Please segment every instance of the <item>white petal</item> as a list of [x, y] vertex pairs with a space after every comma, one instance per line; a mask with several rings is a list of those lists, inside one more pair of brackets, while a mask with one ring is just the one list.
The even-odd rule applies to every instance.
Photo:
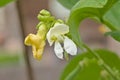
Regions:
[[63, 59], [63, 49], [59, 42], [55, 42], [54, 50], [56, 55], [58, 58]]
[[69, 32], [69, 26], [65, 24], [56, 23], [54, 26], [54, 28], [53, 26], [51, 30], [53, 35], [56, 34], [65, 34]]
[[54, 40], [51, 39], [51, 31], [50, 30], [47, 34], [47, 37], [46, 35], [49, 45], [52, 46], [52, 45], [54, 41]]
[[65, 37], [64, 43], [64, 47], [65, 51], [71, 55], [76, 55], [77, 53], [77, 48], [75, 44], [72, 40], [67, 37]]
[[54, 37], [59, 38], [59, 36], [65, 34], [69, 32], [69, 26], [68, 26], [64, 24], [57, 23], [51, 28], [50, 29], [47, 34], [47, 39], [50, 45], [52, 45], [54, 41], [52, 38]]

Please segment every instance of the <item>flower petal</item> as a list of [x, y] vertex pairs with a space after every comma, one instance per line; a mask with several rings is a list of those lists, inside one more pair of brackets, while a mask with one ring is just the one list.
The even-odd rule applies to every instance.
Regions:
[[65, 24], [57, 23], [54, 25], [55, 26], [51, 28], [52, 35], [59, 34], [65, 34], [69, 32], [69, 26]]
[[63, 59], [63, 49], [59, 42], [55, 42], [54, 50], [56, 55], [58, 58]]
[[55, 41], [51, 39], [51, 32], [50, 30], [47, 34], [47, 39], [50, 46], [52, 46], [53, 43]]
[[39, 46], [39, 45], [41, 41], [41, 40], [38, 35], [33, 34], [29, 34], [25, 39], [24, 43], [29, 46], [32, 45], [34, 45]]
[[40, 39], [42, 38], [38, 35], [33, 34], [29, 34], [25, 39], [25, 44], [29, 46], [32, 46], [32, 50], [34, 58], [38, 60], [40, 60], [42, 56], [45, 44], [45, 40], [44, 39]]
[[39, 47], [38, 47], [34, 45], [32, 45], [32, 49], [33, 55], [35, 59], [40, 60], [42, 57], [43, 52], [45, 44], [45, 41], [44, 40], [40, 42], [42, 43], [39, 44]]
[[43, 52], [44, 48], [35, 49], [37, 48], [34, 46], [32, 46], [33, 57], [38, 60], [40, 60], [42, 57]]
[[71, 55], [76, 55], [77, 53], [77, 48], [75, 44], [72, 40], [67, 37], [65, 37], [64, 43], [64, 47], [65, 51]]
[[58, 38], [59, 35], [63, 35], [69, 32], [69, 27], [68, 26], [64, 24], [57, 23], [51, 28], [50, 29], [47, 34], [47, 39], [50, 45], [51, 46], [55, 40], [54, 38]]

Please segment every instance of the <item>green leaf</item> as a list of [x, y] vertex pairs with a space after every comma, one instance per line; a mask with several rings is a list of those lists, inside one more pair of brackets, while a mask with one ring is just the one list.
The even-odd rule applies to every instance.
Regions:
[[70, 9], [80, 0], [58, 0], [58, 2], [59, 2], [65, 7], [69, 9]]
[[[76, 66], [80, 64], [81, 63], [79, 62], [84, 60], [84, 58], [88, 58], [89, 60], [89, 64], [81, 69], [81, 71], [80, 69], [78, 73], [77, 71], [77, 73], [74, 77], [73, 79], [68, 79], [71, 80], [89, 80], [87, 79], [92, 80], [107, 80], [105, 79], [101, 79], [101, 73], [104, 69], [98, 65], [97, 61], [95, 59], [94, 61], [94, 56], [90, 54], [92, 53], [89, 52], [84, 52], [86, 53], [79, 54], [71, 60], [67, 66], [65, 68], [61, 76], [61, 79], [59, 80], [68, 80], [65, 78], [67, 78], [69, 74], [75, 70]], [[107, 50], [95, 50], [95, 52], [97, 52], [107, 65], [109, 65], [112, 69], [115, 68], [120, 71], [120, 58], [114, 53]], [[111, 80], [110, 78], [109, 80]]]
[[79, 34], [78, 27], [79, 29], [79, 25], [82, 21], [83, 20], [86, 18], [92, 18], [98, 20], [102, 22], [102, 17], [112, 5], [116, 2], [118, 1], [116, 0], [79, 0], [81, 1], [77, 2], [75, 6], [74, 5], [71, 11], [70, 16], [68, 20], [68, 24], [70, 27], [70, 32], [73, 39], [80, 48], [82, 43], [81, 42], [81, 40]]
[[74, 7], [74, 9], [77, 8], [79, 9], [80, 8], [90, 7], [95, 8], [103, 8], [105, 4], [106, 4], [108, 0], [80, 0]]
[[109, 32], [105, 33], [106, 36], [110, 35], [111, 36], [116, 40], [120, 42], [120, 31], [111, 31], [113, 32]]
[[120, 32], [120, 0], [116, 3], [115, 3], [111, 9], [108, 10], [110, 11], [106, 11], [108, 12], [103, 16], [103, 20], [106, 25], [108, 26], [112, 26], [115, 27], [110, 29], [115, 30], [119, 30]]
[[0, 7], [4, 6], [9, 3], [13, 1], [16, 1], [14, 0], [0, 0]]

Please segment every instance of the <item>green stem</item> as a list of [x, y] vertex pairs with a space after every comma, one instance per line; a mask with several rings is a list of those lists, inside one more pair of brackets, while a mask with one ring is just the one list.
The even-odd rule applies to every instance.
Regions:
[[83, 44], [83, 47], [88, 51], [94, 56], [95, 56], [95, 57], [98, 61], [102, 61], [102, 62], [101, 66], [111, 75], [114, 80], [119, 80], [114, 73], [114, 72], [102, 59], [96, 52], [90, 49], [87, 45]]

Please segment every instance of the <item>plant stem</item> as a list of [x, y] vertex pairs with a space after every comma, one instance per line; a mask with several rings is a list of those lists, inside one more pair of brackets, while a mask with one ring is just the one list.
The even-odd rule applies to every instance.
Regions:
[[90, 49], [87, 45], [83, 44], [83, 47], [88, 51], [94, 56], [95, 56], [95, 57], [97, 60], [102, 62], [101, 66], [111, 75], [114, 80], [119, 80], [114, 73], [114, 72], [103, 60], [96, 52]]
[[[30, 63], [28, 51], [28, 47], [23, 45], [24, 59], [25, 59], [26, 69], [27, 70], [28, 80], [34, 80], [33, 74], [32, 67]], [[23, 42], [24, 44], [25, 35], [25, 31], [23, 22], [23, 18], [21, 14], [21, 10], [20, 6], [21, 8], [20, 4], [20, 0], [19, 0], [16, 2], [16, 6], [18, 10], [18, 14], [20, 22], [20, 26], [22, 37]]]

